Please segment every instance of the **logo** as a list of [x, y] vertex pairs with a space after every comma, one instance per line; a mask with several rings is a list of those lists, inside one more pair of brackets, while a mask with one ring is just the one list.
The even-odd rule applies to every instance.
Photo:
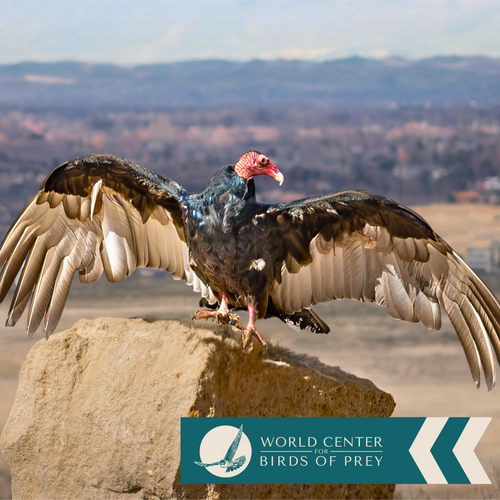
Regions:
[[221, 417], [199, 418], [182, 417], [181, 422], [181, 484], [392, 484], [492, 484], [474, 451], [492, 418], [443, 417], [339, 418], [279, 418]]
[[235, 427], [226, 425], [222, 425], [214, 428], [205, 435], [200, 445], [200, 456], [201, 462], [195, 461], [196, 465], [203, 467], [212, 474], [219, 477], [228, 478], [238, 475], [245, 470], [251, 460], [252, 448], [249, 439], [243, 431], [243, 424], [239, 429]]

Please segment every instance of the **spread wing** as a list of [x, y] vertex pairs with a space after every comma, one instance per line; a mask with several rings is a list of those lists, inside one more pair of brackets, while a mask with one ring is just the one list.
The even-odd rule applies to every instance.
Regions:
[[500, 359], [500, 307], [497, 300], [486, 286], [458, 255], [413, 211], [388, 199], [359, 191], [350, 191], [267, 207], [265, 212], [256, 216], [253, 221], [264, 233], [277, 263], [276, 278], [271, 294], [274, 306], [290, 314], [321, 302], [338, 299], [350, 299], [373, 302], [386, 307], [389, 314], [395, 318], [413, 322], [421, 321], [429, 329], [439, 329], [441, 325], [440, 303], [449, 316], [462, 344], [475, 382], [479, 387], [481, 366], [488, 386], [492, 388], [495, 382], [495, 356]]
[[239, 430], [236, 436], [228, 450], [223, 460], [232, 460], [238, 448], [241, 439], [243, 427], [243, 424], [239, 429]]
[[182, 218], [182, 199], [187, 194], [177, 183], [147, 170], [127, 160], [109, 155], [90, 155], [74, 159], [55, 169], [44, 182], [39, 192], [21, 213], [7, 234], [0, 248], [0, 302], [4, 300], [17, 275], [21, 271], [6, 325], [11, 326], [17, 322], [30, 301], [27, 327], [29, 335], [34, 333], [43, 319], [46, 336], [53, 332], [60, 318], [70, 287], [74, 273], [78, 271], [81, 283], [93, 283], [104, 272], [110, 282], [119, 282], [132, 273], [136, 267], [148, 267], [168, 270], [177, 279], [183, 279], [211, 301], [215, 300], [210, 289], [201, 282], [191, 269], [188, 262], [188, 251]]
[[233, 465], [230, 467], [226, 468], [226, 472], [231, 472], [238, 469], [242, 466], [243, 466], [246, 460], [246, 456], [242, 456], [234, 460], [233, 461]]

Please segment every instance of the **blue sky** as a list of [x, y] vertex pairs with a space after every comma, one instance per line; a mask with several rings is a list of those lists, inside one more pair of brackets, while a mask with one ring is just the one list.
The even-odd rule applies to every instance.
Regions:
[[321, 60], [356, 55], [379, 58], [393, 55], [415, 58], [454, 54], [464, 55], [479, 54], [500, 57], [500, 0], [329, 0], [141, 0], [47, 0], [41, 3], [30, 0], [2, 1], [0, 20], [0, 62], [73, 60], [132, 64], [213, 58], [244, 60], [259, 58], [272, 59], [276, 58]]

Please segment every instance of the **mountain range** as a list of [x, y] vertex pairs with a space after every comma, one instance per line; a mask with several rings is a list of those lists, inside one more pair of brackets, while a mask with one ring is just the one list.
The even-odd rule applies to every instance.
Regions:
[[474, 101], [484, 103], [500, 101], [500, 58], [447, 56], [412, 61], [395, 57], [379, 60], [356, 57], [323, 62], [291, 61], [286, 60], [237, 62], [218, 60], [193, 61], [144, 65], [129, 67], [106, 64], [94, 64], [75, 62], [40, 63], [28, 62], [0, 66], [0, 106], [7, 108], [65, 108], [94, 107], [155, 109], [188, 106], [264, 105], [268, 104], [357, 102], [366, 103], [467, 103]]

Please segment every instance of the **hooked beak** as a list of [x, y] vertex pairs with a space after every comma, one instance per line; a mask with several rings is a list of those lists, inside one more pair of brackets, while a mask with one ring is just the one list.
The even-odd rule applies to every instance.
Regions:
[[273, 176], [274, 179], [279, 182], [280, 186], [283, 184], [284, 180], [284, 175], [280, 172], [276, 173]]

